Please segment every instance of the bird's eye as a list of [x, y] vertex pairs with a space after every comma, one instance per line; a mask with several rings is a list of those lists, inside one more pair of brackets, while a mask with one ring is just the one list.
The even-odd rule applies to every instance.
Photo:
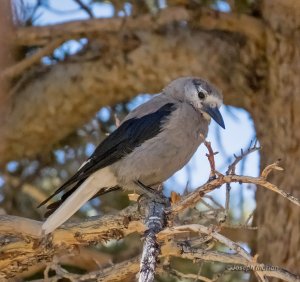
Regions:
[[199, 91], [198, 90], [198, 95], [199, 99], [204, 99], [205, 98], [205, 94], [203, 92]]

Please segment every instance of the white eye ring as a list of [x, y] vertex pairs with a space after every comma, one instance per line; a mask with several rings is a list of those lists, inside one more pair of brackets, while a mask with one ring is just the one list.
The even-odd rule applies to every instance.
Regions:
[[199, 85], [198, 86], [198, 91], [206, 95], [209, 93], [203, 88]]

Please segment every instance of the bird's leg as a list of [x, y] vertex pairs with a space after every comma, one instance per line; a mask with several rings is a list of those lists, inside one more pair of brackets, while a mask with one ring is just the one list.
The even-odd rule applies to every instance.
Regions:
[[91, 199], [91, 200], [95, 198], [111, 192], [116, 191], [121, 189], [121, 187], [119, 186], [113, 186], [115, 187], [111, 187], [100, 189], [100, 191], [95, 194]]
[[166, 200], [165, 196], [161, 192], [157, 190], [152, 188], [152, 187], [147, 186], [140, 181], [141, 180], [137, 180], [133, 182], [140, 188], [141, 188], [142, 191], [146, 193], [143, 195], [147, 195], [148, 196], [156, 202], [162, 203], [166, 202]]
[[151, 193], [152, 196], [152, 194], [159, 195], [160, 195], [160, 192], [156, 190], [149, 186], [147, 186], [144, 184], [139, 180], [138, 180], [134, 182], [136, 183], [134, 184], [136, 184], [144, 191], [148, 194]]

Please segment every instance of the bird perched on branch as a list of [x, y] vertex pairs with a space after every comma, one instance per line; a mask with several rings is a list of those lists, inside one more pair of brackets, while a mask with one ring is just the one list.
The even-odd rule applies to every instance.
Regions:
[[175, 80], [165, 87], [162, 92], [130, 112], [117, 129], [113, 132], [98, 146], [90, 157], [69, 180], [64, 183], [56, 192], [39, 205], [44, 205], [54, 196], [63, 191], [65, 192], [58, 201], [49, 205], [47, 215], [49, 216], [42, 226], [42, 230], [46, 234], [50, 233], [72, 216], [84, 203], [96, 196], [120, 187], [126, 190], [135, 191], [142, 193], [147, 187], [155, 189], [163, 182], [184, 166], [190, 159], [207, 135], [209, 123], [212, 117], [221, 127], [225, 129], [224, 121], [219, 111], [222, 101], [222, 96], [213, 85], [200, 78], [192, 77], [183, 77]]

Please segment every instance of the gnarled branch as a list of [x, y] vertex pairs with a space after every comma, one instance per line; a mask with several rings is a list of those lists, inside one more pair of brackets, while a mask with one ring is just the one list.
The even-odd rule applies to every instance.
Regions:
[[[229, 266], [228, 269], [230, 271], [238, 270], [239, 271], [247, 271], [251, 270], [261, 272], [262, 276], [262, 280], [260, 281], [266, 281], [263, 276], [274, 277], [281, 279], [285, 281], [294, 282], [300, 281], [300, 277], [291, 273], [286, 270], [276, 266], [271, 266], [255, 262], [255, 260], [251, 261], [239, 254], [230, 254], [222, 252], [199, 249], [191, 247], [185, 243], [178, 244], [170, 240], [163, 245], [161, 249], [162, 251], [162, 256], [172, 256], [184, 258], [189, 259], [194, 261], [199, 260], [219, 262], [236, 266]], [[170, 234], [176, 234], [176, 229], [174, 230], [170, 230]], [[182, 230], [178, 232], [182, 234]], [[236, 267], [238, 266], [244, 266], [242, 267]]]
[[[141, 220], [141, 215], [137, 210], [137, 206], [130, 206], [116, 215], [108, 215], [101, 217], [92, 218], [86, 221], [79, 223], [68, 223], [56, 230], [47, 238], [41, 240], [41, 222], [12, 216], [0, 216], [0, 234], [6, 238], [1, 238], [0, 271], [0, 277], [9, 277], [14, 276], [16, 272], [20, 272], [29, 265], [35, 264], [41, 261], [50, 260], [55, 254], [60, 252], [62, 247], [67, 251], [71, 251], [74, 247], [95, 244], [112, 239], [119, 239], [132, 233], [137, 232], [142, 233], [145, 229], [144, 225]], [[16, 239], [4, 240], [9, 237]], [[16, 269], [15, 262], [19, 263]]]
[[[145, 235], [145, 241], [140, 270], [140, 281], [153, 281], [156, 270], [157, 258], [160, 250], [163, 257], [176, 256], [193, 260], [197, 259], [220, 262], [243, 266], [242, 270], [246, 271], [253, 270], [260, 281], [266, 281], [265, 276], [276, 277], [288, 281], [299, 281], [299, 277], [280, 268], [274, 267], [275, 271], [270, 271], [271, 267], [256, 262], [256, 256], [252, 257], [238, 244], [218, 233], [222, 230], [222, 222], [218, 222], [215, 226], [207, 227], [200, 224], [192, 224], [180, 226], [176, 226], [179, 222], [173, 220], [179, 212], [192, 207], [208, 193], [226, 183], [236, 182], [257, 184], [281, 195], [300, 207], [300, 201], [281, 190], [266, 180], [269, 173], [274, 169], [279, 170], [278, 163], [272, 164], [265, 168], [259, 177], [240, 176], [234, 174], [236, 161], [227, 176], [216, 172], [216, 178], [211, 179], [202, 186], [179, 201], [174, 203], [171, 207], [166, 209], [162, 203], [147, 202], [145, 228], [142, 216], [136, 205], [128, 207], [116, 215], [107, 215], [100, 218], [93, 218], [80, 223], [69, 223], [56, 230], [50, 235], [43, 237], [41, 230], [41, 222], [10, 216], [0, 216], [1, 247], [0, 252], [0, 278], [7, 278], [11, 277], [34, 263], [50, 260], [63, 248], [70, 252], [74, 247], [100, 243], [112, 239], [119, 239], [134, 232]], [[212, 240], [221, 243], [235, 252], [234, 254], [208, 250], [204, 245]], [[58, 267], [56, 278], [67, 277], [75, 276]], [[193, 242], [201, 246], [195, 249], [188, 241], [193, 237], [197, 238]], [[214, 154], [212, 148], [208, 146], [210, 153], [210, 163], [214, 163]], [[168, 217], [170, 228], [165, 228], [166, 224], [165, 213]], [[135, 262], [129, 272], [131, 276], [133, 269], [137, 271]], [[114, 274], [108, 270], [108, 277]], [[242, 158], [247, 154], [241, 154]], [[202, 239], [204, 234], [207, 238]], [[157, 242], [157, 232], [159, 241]]]
[[[249, 183], [257, 185], [272, 191], [282, 196], [290, 201], [296, 205], [300, 207], [300, 200], [287, 193], [282, 190], [278, 189], [277, 186], [267, 181], [263, 176], [259, 177], [243, 176], [233, 174], [227, 175], [223, 175], [219, 173], [217, 178], [210, 181], [201, 186], [191, 193], [186, 196], [180, 201], [172, 206], [170, 209], [170, 213], [177, 213], [183, 210], [188, 207], [194, 206], [205, 194], [214, 190], [220, 187], [224, 184], [229, 183]], [[271, 163], [270, 167], [273, 168], [278, 167]], [[268, 168], [265, 169], [269, 170]]]
[[130, 31], [152, 30], [157, 29], [167, 24], [183, 21], [190, 22], [195, 26], [209, 30], [223, 30], [242, 34], [263, 45], [264, 39], [264, 30], [263, 23], [258, 19], [245, 15], [239, 15], [235, 14], [218, 12], [207, 9], [201, 9], [201, 13], [195, 13], [182, 7], [170, 7], [160, 11], [157, 15], [147, 14], [136, 17], [101, 19], [93, 19], [81, 21], [76, 21], [48, 26], [41, 26], [23, 27], [19, 28], [16, 34], [16, 43], [24, 46], [44, 45], [54, 38], [61, 38], [65, 40], [87, 37], [91, 34], [117, 33], [123, 30]]

